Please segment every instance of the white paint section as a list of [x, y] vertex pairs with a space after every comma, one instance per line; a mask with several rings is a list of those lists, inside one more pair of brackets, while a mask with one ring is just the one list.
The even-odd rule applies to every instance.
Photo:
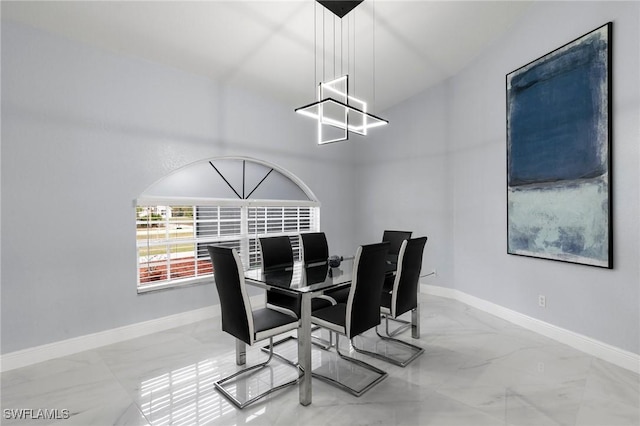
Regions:
[[595, 179], [591, 181], [570, 183], [565, 186], [559, 185], [533, 186], [510, 188], [508, 193], [509, 213], [509, 246], [512, 253], [587, 264], [604, 267], [608, 267], [609, 237], [608, 225], [609, 221], [608, 196], [605, 179]]

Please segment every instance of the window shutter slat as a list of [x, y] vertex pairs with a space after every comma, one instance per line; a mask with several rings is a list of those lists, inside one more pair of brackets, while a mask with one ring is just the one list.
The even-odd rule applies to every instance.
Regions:
[[[202, 206], [185, 205], [171, 206], [136, 206], [136, 230], [138, 266], [138, 284], [140, 288], [160, 283], [177, 285], [202, 276], [211, 275], [213, 272], [206, 245], [214, 244], [237, 249], [242, 259], [248, 259], [248, 268], [259, 267], [261, 262], [258, 238], [265, 236], [286, 235], [290, 236], [295, 258], [300, 259], [300, 244], [298, 232], [319, 231], [319, 207], [299, 206], [249, 206], [245, 205], [231, 206], [227, 201], [225, 205], [215, 206], [210, 205]], [[242, 246], [249, 252], [243, 257]]]

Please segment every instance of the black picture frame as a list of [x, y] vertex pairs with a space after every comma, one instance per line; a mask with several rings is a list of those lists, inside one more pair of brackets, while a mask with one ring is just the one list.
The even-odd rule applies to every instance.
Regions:
[[506, 75], [507, 185], [507, 252], [513, 254], [613, 269], [613, 240], [611, 172], [612, 112], [612, 22], [608, 23], [511, 72]]

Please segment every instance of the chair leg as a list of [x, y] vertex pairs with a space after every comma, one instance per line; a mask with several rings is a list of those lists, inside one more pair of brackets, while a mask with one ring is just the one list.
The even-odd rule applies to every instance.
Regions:
[[[243, 369], [231, 375], [214, 382], [215, 388], [224, 396], [237, 407], [241, 409], [274, 392], [289, 386], [297, 384], [300, 378], [300, 372], [296, 379], [274, 387], [244, 402], [242, 402], [235, 397], [225, 389], [223, 385], [228, 382], [230, 382], [241, 376], [254, 374], [267, 366], [274, 355], [273, 350], [270, 350], [268, 358], [265, 362], [249, 367]], [[271, 337], [269, 347], [273, 348], [273, 340]]]
[[240, 366], [246, 364], [246, 343], [239, 339], [236, 339], [236, 364]]
[[420, 338], [420, 305], [419, 302], [415, 308], [411, 310], [412, 336], [413, 338], [418, 339]]
[[[328, 342], [327, 340], [317, 336], [311, 336], [312, 338], [311, 343], [316, 346], [324, 350], [329, 350], [333, 345], [332, 333], [333, 332], [329, 331], [330, 333]], [[297, 337], [292, 336], [288, 336], [275, 342], [265, 346], [260, 349], [267, 354], [271, 351], [273, 346], [277, 346], [290, 340], [297, 340]], [[282, 355], [276, 352], [273, 352], [273, 356], [293, 366], [299, 367], [299, 365], [286, 358]], [[312, 328], [312, 332], [322, 328], [317, 326]]]
[[[333, 345], [332, 331], [328, 330], [329, 332], [329, 340], [327, 340], [319, 336], [311, 336], [312, 338], [312, 344], [324, 350], [329, 350]], [[319, 327], [312, 328], [312, 331], [321, 330], [321, 327], [317, 326]]]
[[336, 341], [335, 345], [337, 354], [343, 359], [375, 373], [378, 374], [377, 378], [362, 388], [360, 389], [355, 389], [342, 383], [331, 377], [312, 372], [313, 377], [317, 378], [346, 391], [358, 397], [363, 394], [388, 376], [388, 373], [372, 365], [365, 362], [341, 353], [339, 349], [339, 334], [336, 332]]
[[[385, 318], [386, 331], [387, 337], [392, 337], [397, 335], [407, 329], [412, 327], [412, 322], [404, 320], [397, 318], [391, 318], [386, 315], [382, 315], [383, 318]], [[391, 320], [403, 324], [399, 326], [399, 327], [392, 331], [389, 331], [389, 320]]]
[[414, 360], [424, 352], [424, 349], [415, 345], [409, 343], [389, 336], [388, 329], [388, 321], [387, 324], [387, 336], [381, 335], [376, 326], [376, 333], [382, 340], [394, 342], [400, 345], [413, 350], [415, 352], [410, 357], [404, 360], [400, 360], [385, 355], [378, 352], [369, 351], [361, 348], [356, 347], [356, 345], [352, 343], [353, 347], [356, 351], [385, 361], [399, 366], [404, 367]]
[[[412, 338], [419, 339], [420, 337], [420, 324], [419, 320], [420, 314], [420, 303], [415, 308], [411, 310], [411, 321], [408, 321], [397, 318], [390, 317], [384, 314], [381, 316], [385, 318], [386, 326], [386, 332], [388, 337], [393, 337], [407, 329], [411, 327]], [[389, 320], [390, 320], [403, 324], [393, 331], [389, 331]]]

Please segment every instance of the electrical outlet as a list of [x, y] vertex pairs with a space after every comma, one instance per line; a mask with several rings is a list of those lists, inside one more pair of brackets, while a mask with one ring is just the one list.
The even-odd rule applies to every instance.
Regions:
[[538, 303], [539, 307], [546, 308], [546, 297], [543, 295], [539, 295], [538, 298]]
[[437, 277], [437, 270], [435, 269], [433, 269], [432, 273], [434, 277]]

